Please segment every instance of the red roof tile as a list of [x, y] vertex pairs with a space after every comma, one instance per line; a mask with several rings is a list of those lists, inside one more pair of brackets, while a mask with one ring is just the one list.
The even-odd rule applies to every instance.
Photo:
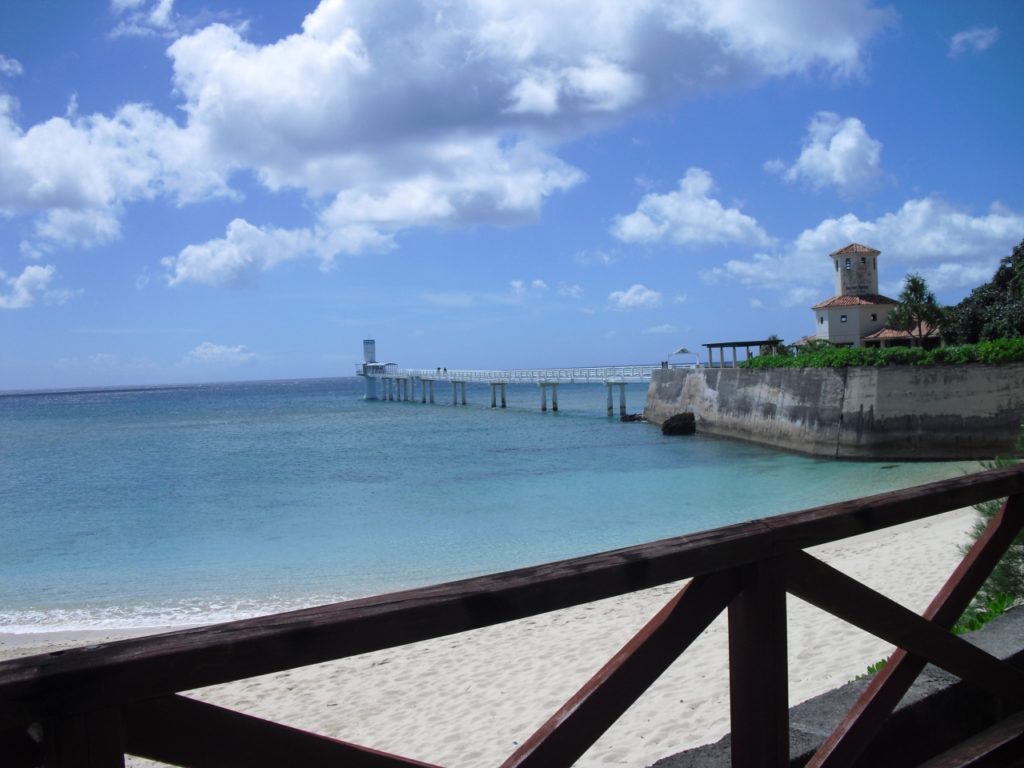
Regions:
[[811, 307], [815, 309], [833, 307], [867, 305], [895, 305], [899, 302], [895, 300], [878, 294], [866, 294], [862, 295], [846, 295], [834, 296]]
[[852, 243], [831, 253], [829, 257], [848, 254], [864, 254], [879, 255], [880, 251], [870, 247], [857, 243]]
[[[939, 328], [932, 326], [928, 323], [918, 324], [911, 332], [896, 329], [886, 326], [873, 333], [863, 337], [863, 340], [899, 339], [918, 338], [922, 335], [925, 337], [931, 337], [938, 336], [940, 332]], [[924, 334], [920, 333], [923, 324]]]

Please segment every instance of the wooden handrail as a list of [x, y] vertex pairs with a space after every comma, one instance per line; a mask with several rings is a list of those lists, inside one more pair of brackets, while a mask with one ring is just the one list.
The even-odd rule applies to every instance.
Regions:
[[[800, 574], [812, 567], [801, 554], [806, 548], [1002, 497], [1024, 498], [1024, 464], [589, 556], [434, 586], [268, 616], [0, 662], [0, 737], [37, 722], [64, 723], [101, 713], [127, 711], [133, 702], [167, 699], [178, 692], [340, 658], [496, 624], [694, 577], [693, 586], [715, 576], [703, 593], [717, 598], [685, 598], [705, 611], [730, 605], [730, 621], [779, 625], [779, 634], [769, 645], [773, 660], [785, 655], [784, 593], [801, 591]], [[512, 756], [505, 765], [569, 765], [620, 712], [595, 734], [580, 735], [558, 727], [539, 733]], [[606, 692], [623, 680], [612, 660], [567, 706], [608, 698]], [[992, 665], [953, 644], [942, 643], [941, 657], [987, 681], [993, 679]], [[750, 728], [764, 720], [763, 706], [776, 710], [785, 697], [771, 691], [732, 713], [734, 733], [739, 717]], [[624, 652], [623, 663], [638, 664], [658, 646], [659, 629], [650, 624]], [[759, 661], [748, 675], [737, 657], [765, 651], [731, 639], [732, 664], [753, 686], [766, 667]], [[551, 764], [529, 754], [549, 749], [561, 738], [571, 745]], [[909, 630], [918, 650], [928, 647], [933, 633], [917, 624]], [[135, 711], [119, 725], [142, 732], [145, 716]], [[758, 738], [779, 741], [778, 721]], [[658, 651], [665, 659], [686, 648], [684, 644]], [[647, 665], [653, 674], [644, 688], [657, 676], [659, 662]], [[121, 741], [141, 748], [131, 733]], [[417, 763], [394, 758], [394, 765]], [[779, 680], [780, 669], [774, 668], [772, 680]], [[979, 578], [975, 567], [969, 581]]]

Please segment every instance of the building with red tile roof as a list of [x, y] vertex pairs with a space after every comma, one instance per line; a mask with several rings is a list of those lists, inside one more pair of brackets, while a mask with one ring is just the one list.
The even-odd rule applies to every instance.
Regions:
[[836, 295], [812, 306], [817, 322], [816, 338], [826, 340], [834, 344], [846, 346], [862, 346], [866, 338], [884, 328], [890, 311], [899, 302], [878, 293], [878, 250], [858, 243], [852, 243], [831, 253], [835, 274]]

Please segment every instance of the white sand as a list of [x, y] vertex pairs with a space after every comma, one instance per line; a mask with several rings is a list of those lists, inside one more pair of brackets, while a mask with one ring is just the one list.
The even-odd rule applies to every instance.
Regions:
[[[323, 734], [453, 768], [498, 765], [592, 675], [680, 588], [671, 585], [486, 629], [206, 689], [194, 693], [198, 698]], [[725, 618], [723, 614], [577, 764], [581, 766], [647, 766], [659, 758], [722, 737], [728, 730], [728, 684]], [[922, 612], [959, 560], [958, 546], [966, 542], [974, 511], [962, 510], [815, 549], [816, 555], [915, 611]], [[790, 699], [792, 705], [845, 683], [891, 652], [892, 647], [790, 596], [788, 622]], [[106, 632], [86, 637], [0, 636], [0, 659], [105, 639], [115, 634]]]

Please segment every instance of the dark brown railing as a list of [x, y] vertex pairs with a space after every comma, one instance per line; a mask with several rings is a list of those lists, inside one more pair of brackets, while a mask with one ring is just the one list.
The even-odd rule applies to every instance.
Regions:
[[[948, 631], [1024, 524], [1024, 464], [581, 558], [398, 593], [0, 663], [0, 765], [122, 766], [125, 752], [179, 765], [256, 766], [342, 766], [389, 768], [427, 764], [296, 729], [179, 695], [185, 691], [470, 630], [690, 578], [689, 582], [648, 624], [503, 764], [501, 768], [570, 766], [659, 676], [724, 609], [728, 611], [733, 766], [784, 766], [789, 760], [785, 595], [791, 593], [897, 646], [897, 651], [809, 764], [829, 768], [852, 765], [928, 661], [1003, 698], [1011, 712], [1023, 706], [1024, 674]], [[921, 617], [804, 552], [807, 548], [1004, 496], [1008, 501]]]

